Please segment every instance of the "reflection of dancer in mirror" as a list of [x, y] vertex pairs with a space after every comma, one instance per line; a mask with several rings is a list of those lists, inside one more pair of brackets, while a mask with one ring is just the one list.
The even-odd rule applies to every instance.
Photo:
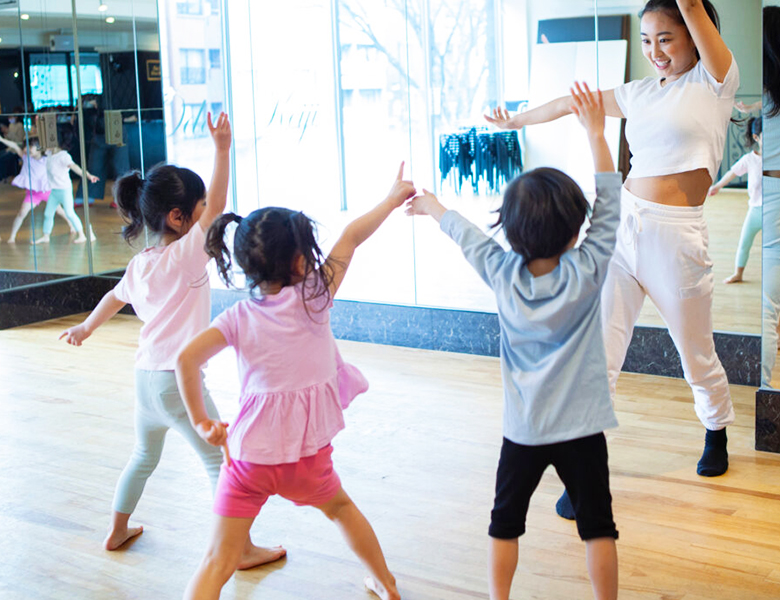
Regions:
[[[8, 244], [14, 244], [19, 230], [24, 220], [31, 210], [49, 198], [51, 188], [49, 184], [46, 168], [47, 159], [41, 152], [37, 139], [30, 138], [29, 147], [23, 142], [19, 144], [0, 136], [0, 143], [4, 144], [22, 159], [22, 167], [20, 173], [13, 179], [12, 185], [27, 190], [19, 210], [13, 222], [10, 236], [8, 240]], [[71, 234], [76, 233], [77, 229], [68, 217], [62, 206], [56, 206], [56, 213], [68, 222]]]
[[763, 286], [762, 311], [762, 386], [772, 386], [772, 371], [775, 364], [778, 350], [778, 319], [780, 315], [780, 7], [768, 6], [763, 9], [763, 84], [764, 90], [763, 109], [763, 209], [762, 259]]
[[612, 511], [605, 429], [618, 426], [610, 398], [600, 314], [600, 297], [615, 244], [619, 221], [621, 177], [616, 171], [604, 134], [605, 114], [601, 92], [593, 93], [576, 85], [569, 102], [587, 132], [595, 167], [597, 195], [587, 236], [579, 248], [574, 248], [589, 208], [583, 192], [571, 178], [557, 169], [539, 168], [518, 177], [507, 187], [496, 226], [500, 225], [512, 248], [509, 252], [458, 213], [447, 210], [428, 192], [409, 203], [407, 214], [431, 215], [461, 248], [467, 260], [495, 293], [501, 324], [501, 368], [504, 385], [504, 437], [496, 478], [496, 491], [489, 532], [489, 579], [491, 600], [508, 600], [518, 560], [518, 537], [524, 534], [529, 502], [546, 468], [552, 463], [571, 495], [580, 537], [586, 542], [587, 566], [596, 600], [616, 599], [618, 595], [617, 533]]
[[[53, 226], [53, 220], [56, 209], [61, 206], [78, 235], [72, 242], [77, 243], [82, 243], [86, 242], [83, 226], [74, 209], [73, 185], [68, 171], [72, 171], [79, 176], [84, 175], [81, 168], [73, 160], [70, 154], [64, 148], [59, 147], [46, 151], [46, 170], [51, 190], [44, 213], [43, 228], [43, 236], [35, 240], [35, 244], [48, 243]], [[86, 176], [89, 181], [97, 181], [97, 177], [87, 172]], [[68, 137], [72, 137], [72, 134], [62, 136], [64, 143], [68, 146]], [[96, 240], [95, 236], [91, 232], [91, 240]]]
[[[712, 321], [713, 278], [703, 206], [721, 161], [739, 78], [736, 62], [720, 35], [717, 12], [708, 0], [649, 0], [639, 14], [642, 51], [658, 76], [635, 80], [604, 92], [606, 115], [626, 119], [626, 135], [633, 155], [631, 169], [622, 191], [622, 213], [617, 245], [603, 292], [602, 316], [612, 395], [646, 294], [664, 319], [681, 358], [685, 378], [693, 390], [696, 413], [706, 430], [704, 451], [696, 469], [701, 476], [718, 476], [728, 469], [726, 426], [734, 421], [734, 413], [726, 375], [715, 351]], [[569, 99], [564, 97], [512, 117], [501, 107], [485, 118], [498, 127], [518, 129], [528, 125], [554, 120], [570, 113]], [[558, 513], [572, 519], [571, 503], [565, 491], [557, 505]]]
[[[215, 260], [222, 280], [231, 285], [231, 266], [234, 259], [242, 270], [251, 289], [260, 293], [227, 309], [180, 353], [175, 371], [192, 425], [204, 440], [216, 446], [229, 444], [231, 463], [223, 466], [214, 503], [215, 521], [207, 553], [185, 591], [185, 599], [218, 599], [222, 589], [237, 567], [242, 542], [269, 496], [280, 495], [301, 506], [314, 506], [337, 525], [349, 545], [370, 573], [363, 583], [382, 600], [400, 600], [398, 590], [371, 525], [344, 490], [332, 462], [332, 439], [344, 426], [343, 410], [357, 394], [367, 389], [367, 382], [357, 370], [341, 361], [329, 321], [329, 311], [357, 247], [369, 238], [393, 211], [416, 193], [412, 182], [403, 180], [403, 162], [386, 200], [347, 226], [326, 260], [318, 245], [313, 222], [301, 212], [272, 207], [257, 210], [244, 218], [231, 213], [218, 218], [207, 235], [207, 251]], [[226, 425], [208, 414], [202, 394], [199, 375], [203, 364], [229, 345], [235, 349], [241, 381], [240, 411], [228, 434]], [[224, 241], [227, 225], [237, 222], [232, 254]]]
[[[225, 208], [229, 173], [230, 125], [224, 113], [213, 126], [209, 113], [208, 124], [217, 150], [211, 185], [207, 192], [201, 178], [191, 170], [169, 165], [160, 165], [149, 171], [145, 180], [137, 171], [118, 179], [115, 190], [121, 213], [128, 224], [122, 232], [126, 240], [131, 241], [144, 233], [145, 226], [158, 240], [158, 245], [145, 249], [131, 260], [122, 279], [113, 290], [107, 293], [85, 321], [61, 334], [68, 343], [78, 346], [129, 302], [143, 323], [136, 360], [135, 449], [117, 483], [110, 530], [104, 542], [106, 550], [115, 550], [142, 532], [143, 527], [128, 527], [128, 521], [142, 494], [145, 485], [160, 460], [167, 431], [172, 428], [178, 431], [198, 453], [215, 490], [222, 458], [220, 450], [202, 441], [190, 424], [177, 387], [174, 371], [176, 356], [190, 340], [208, 326], [210, 315], [210, 290], [206, 268], [209, 258], [204, 249], [206, 229]], [[248, 568], [281, 558], [285, 550], [255, 547], [247, 535], [242, 547], [241, 568]], [[218, 419], [217, 409], [203, 386], [209, 414]]]
[[744, 220], [735, 261], [735, 271], [731, 276], [724, 280], [726, 284], [742, 282], [751, 247], [756, 236], [762, 227], [762, 120], [760, 116], [749, 118], [746, 128], [746, 139], [748, 149], [756, 145], [756, 149], [750, 151], [740, 158], [709, 191], [710, 196], [718, 194], [722, 188], [736, 178], [747, 174], [748, 180], [748, 211]]

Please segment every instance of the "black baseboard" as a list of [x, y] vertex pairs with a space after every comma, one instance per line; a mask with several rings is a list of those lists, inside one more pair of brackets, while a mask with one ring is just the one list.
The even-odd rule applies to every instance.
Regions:
[[756, 450], [771, 452], [780, 453], [780, 390], [764, 389], [759, 389], [756, 394], [756, 412], [755, 445]]

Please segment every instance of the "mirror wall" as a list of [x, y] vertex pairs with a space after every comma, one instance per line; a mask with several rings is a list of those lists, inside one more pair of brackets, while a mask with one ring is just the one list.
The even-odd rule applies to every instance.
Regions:
[[[142, 169], [165, 159], [157, 11], [155, 0], [134, 0], [125, 2], [60, 0], [20, 0], [0, 7], [0, 134], [6, 141], [0, 151], [0, 271], [59, 275], [92, 274], [123, 269], [135, 250], [127, 246], [119, 235], [122, 223], [113, 206], [112, 187], [115, 177], [131, 168]], [[6, 280], [26, 283], [22, 276]]]
[[[0, 154], [0, 269], [63, 273], [98, 273], [122, 269], [135, 251], [119, 237], [121, 222], [112, 208], [111, 183], [127, 167], [143, 169], [165, 159], [192, 168], [209, 181], [213, 157], [205, 121], [207, 112], [228, 111], [234, 123], [233, 208], [243, 214], [267, 204], [299, 208], [319, 221], [321, 242], [326, 251], [345, 224], [384, 196], [402, 159], [415, 183], [438, 192], [444, 203], [488, 229], [504, 183], [521, 170], [547, 164], [570, 172], [592, 198], [593, 186], [585, 137], [573, 117], [508, 135], [489, 128], [481, 115], [500, 103], [517, 112], [566, 93], [574, 78], [598, 83], [604, 89], [653, 74], [641, 51], [638, 14], [642, 0], [293, 0], [283, 3], [259, 3], [246, 0], [137, 0], [102, 4], [97, 0], [21, 0], [16, 6], [0, 9], [0, 108], [12, 134], [30, 137], [37, 115], [54, 111], [57, 131], [71, 130], [69, 154], [101, 181], [85, 186], [74, 173], [70, 177], [77, 202], [86, 196], [95, 203], [76, 208], [76, 216], [95, 233], [96, 241], [76, 244], [65, 218], [55, 214], [49, 243], [33, 244], [42, 237], [45, 203], [28, 213], [13, 244], [7, 243], [26, 190], [10, 183], [21, 162], [13, 153]], [[400, 211], [359, 251], [339, 295], [346, 299], [494, 312], [492, 295], [430, 220], [406, 218]], [[741, 283], [720, 283], [732, 274], [742, 225], [748, 206], [744, 178], [738, 178], [705, 203], [715, 275], [714, 329], [753, 334], [761, 332], [760, 233], [754, 242]], [[742, 83], [736, 100], [748, 105], [761, 98], [761, 0], [713, 0], [721, 15], [723, 36], [738, 60]], [[721, 175], [747, 150], [742, 135], [747, 115], [735, 108]], [[617, 120], [610, 120], [607, 136], [626, 173], [628, 157]], [[647, 301], [639, 324], [663, 325], [654, 308]], [[106, 118], [119, 125], [121, 143], [106, 142]]]
[[[763, 221], [764, 230], [763, 251], [763, 280], [764, 284], [762, 312], [763, 322], [762, 366], [762, 388], [780, 389], [780, 362], [778, 354], [780, 303], [780, 159], [780, 118], [774, 113], [772, 98], [778, 96], [775, 82], [779, 75], [780, 64], [769, 62], [764, 69], [765, 85], [768, 91], [763, 100], [764, 170], [763, 184], [764, 188]], [[769, 54], [777, 55], [778, 40], [780, 40], [780, 0], [765, 0], [764, 31], [765, 44], [770, 45]]]

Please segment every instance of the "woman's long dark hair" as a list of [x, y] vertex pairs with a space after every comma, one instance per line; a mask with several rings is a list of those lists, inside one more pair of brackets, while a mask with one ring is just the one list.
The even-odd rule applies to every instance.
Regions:
[[768, 105], [764, 107], [764, 114], [770, 117], [776, 117], [780, 112], [780, 7], [774, 6], [768, 6], [763, 8], [763, 89], [769, 101]]
[[120, 209], [120, 214], [126, 223], [121, 232], [126, 241], [130, 242], [141, 234], [145, 225], [155, 234], [173, 233], [167, 225], [167, 216], [173, 209], [178, 209], [185, 221], [190, 219], [198, 202], [205, 198], [206, 190], [205, 185], [200, 176], [188, 169], [171, 165], [160, 164], [152, 168], [144, 179], [139, 171], [131, 171], [117, 180], [114, 186], [114, 197]]
[[[298, 256], [303, 256], [305, 264], [303, 279], [303, 301], [308, 314], [308, 303], [324, 296], [323, 311], [330, 301], [330, 287], [335, 273], [316, 242], [316, 223], [301, 212], [279, 207], [267, 207], [253, 211], [246, 218], [232, 213], [223, 214], [214, 221], [207, 234], [205, 252], [215, 259], [220, 278], [228, 286], [233, 286], [232, 275], [232, 257], [245, 274], [251, 292], [255, 291], [264, 283], [279, 283], [284, 287], [292, 284], [294, 276], [293, 265]], [[232, 255], [226, 244], [225, 237], [227, 227], [234, 222], [238, 224], [234, 235]]]

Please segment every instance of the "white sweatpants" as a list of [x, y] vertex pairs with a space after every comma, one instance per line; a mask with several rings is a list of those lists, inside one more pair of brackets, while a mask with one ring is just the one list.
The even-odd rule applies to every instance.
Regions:
[[713, 340], [712, 311], [713, 278], [711, 261], [708, 254], [708, 234], [702, 207], [683, 207], [667, 206], [637, 198], [623, 187], [621, 199], [621, 220], [618, 230], [616, 249], [612, 259], [602, 293], [602, 320], [611, 393], [614, 398], [617, 381], [645, 295], [649, 296], [667, 325], [671, 337], [680, 355], [685, 379], [692, 388], [697, 416], [707, 429], [719, 430], [732, 423], [735, 418], [726, 375], [716, 353]]

